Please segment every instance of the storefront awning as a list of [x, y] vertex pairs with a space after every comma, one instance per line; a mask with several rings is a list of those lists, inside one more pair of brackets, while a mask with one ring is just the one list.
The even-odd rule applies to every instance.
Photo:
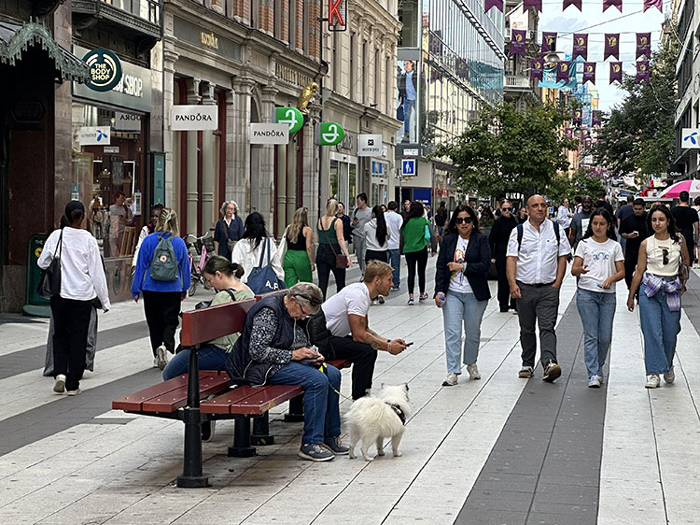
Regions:
[[49, 32], [43, 25], [32, 22], [21, 25], [4, 22], [0, 22], [0, 63], [7, 64], [14, 66], [16, 61], [20, 61], [29, 47], [40, 46], [54, 62], [57, 73], [57, 78], [76, 81], [80, 83], [87, 83], [90, 79], [88, 65], [77, 57], [57, 44]]

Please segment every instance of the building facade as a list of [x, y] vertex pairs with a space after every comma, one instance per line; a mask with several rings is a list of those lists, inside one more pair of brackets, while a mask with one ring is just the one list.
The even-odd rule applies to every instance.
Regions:
[[[675, 112], [676, 150], [674, 171], [678, 178], [698, 178], [699, 162], [697, 149], [684, 148], [681, 131], [685, 128], [700, 128], [700, 56], [697, 52], [698, 40], [698, 30], [700, 30], [700, 16], [696, 0], [674, 0], [672, 8], [672, 19], [666, 22], [663, 33], [664, 38], [678, 38], [679, 42], [679, 54], [676, 66], [676, 76], [678, 95], [678, 102]], [[671, 25], [677, 22], [677, 29], [674, 33]]]

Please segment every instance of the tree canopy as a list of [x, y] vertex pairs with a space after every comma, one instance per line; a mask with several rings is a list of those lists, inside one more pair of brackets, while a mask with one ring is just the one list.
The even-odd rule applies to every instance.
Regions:
[[571, 117], [563, 108], [547, 104], [519, 110], [511, 103], [503, 103], [495, 106], [484, 106], [476, 120], [470, 122], [464, 133], [453, 141], [438, 145], [432, 157], [447, 157], [457, 169], [456, 184], [464, 191], [500, 198], [507, 193], [520, 193], [526, 195], [534, 193], [546, 193], [547, 187], [558, 172], [567, 170], [569, 166], [564, 149], [576, 147], [578, 143], [563, 136], [562, 124]]

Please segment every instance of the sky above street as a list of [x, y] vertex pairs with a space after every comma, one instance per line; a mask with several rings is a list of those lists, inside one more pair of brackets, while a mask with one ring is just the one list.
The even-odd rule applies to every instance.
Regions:
[[572, 47], [572, 32], [589, 33], [588, 60], [598, 62], [596, 73], [596, 84], [600, 97], [600, 109], [607, 111], [613, 106], [621, 102], [626, 92], [617, 88], [615, 84], [609, 85], [609, 61], [616, 61], [611, 56], [604, 64], [603, 54], [604, 33], [620, 33], [620, 59], [623, 63], [625, 72], [629, 74], [635, 74], [636, 70], [635, 62], [636, 32], [651, 32], [653, 50], [657, 49], [660, 43], [661, 25], [666, 15], [670, 16], [670, 1], [664, 1], [664, 15], [656, 8], [650, 8], [643, 14], [643, 0], [623, 0], [623, 9], [621, 14], [616, 7], [610, 7], [603, 13], [603, 0], [582, 0], [582, 12], [572, 5], [562, 12], [563, 1], [559, 0], [543, 0], [543, 10], [540, 16], [540, 20], [538, 41], [541, 42], [541, 31], [554, 31], [558, 33], [557, 50], [570, 54]]

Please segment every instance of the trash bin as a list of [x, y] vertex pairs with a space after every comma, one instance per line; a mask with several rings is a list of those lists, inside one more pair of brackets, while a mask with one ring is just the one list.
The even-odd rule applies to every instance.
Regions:
[[35, 234], [30, 237], [28, 244], [28, 249], [26, 279], [26, 303], [23, 308], [24, 315], [50, 318], [50, 303], [49, 299], [42, 297], [37, 291], [38, 284], [41, 276], [41, 270], [37, 265], [37, 261], [40, 256], [47, 238], [48, 234]]

